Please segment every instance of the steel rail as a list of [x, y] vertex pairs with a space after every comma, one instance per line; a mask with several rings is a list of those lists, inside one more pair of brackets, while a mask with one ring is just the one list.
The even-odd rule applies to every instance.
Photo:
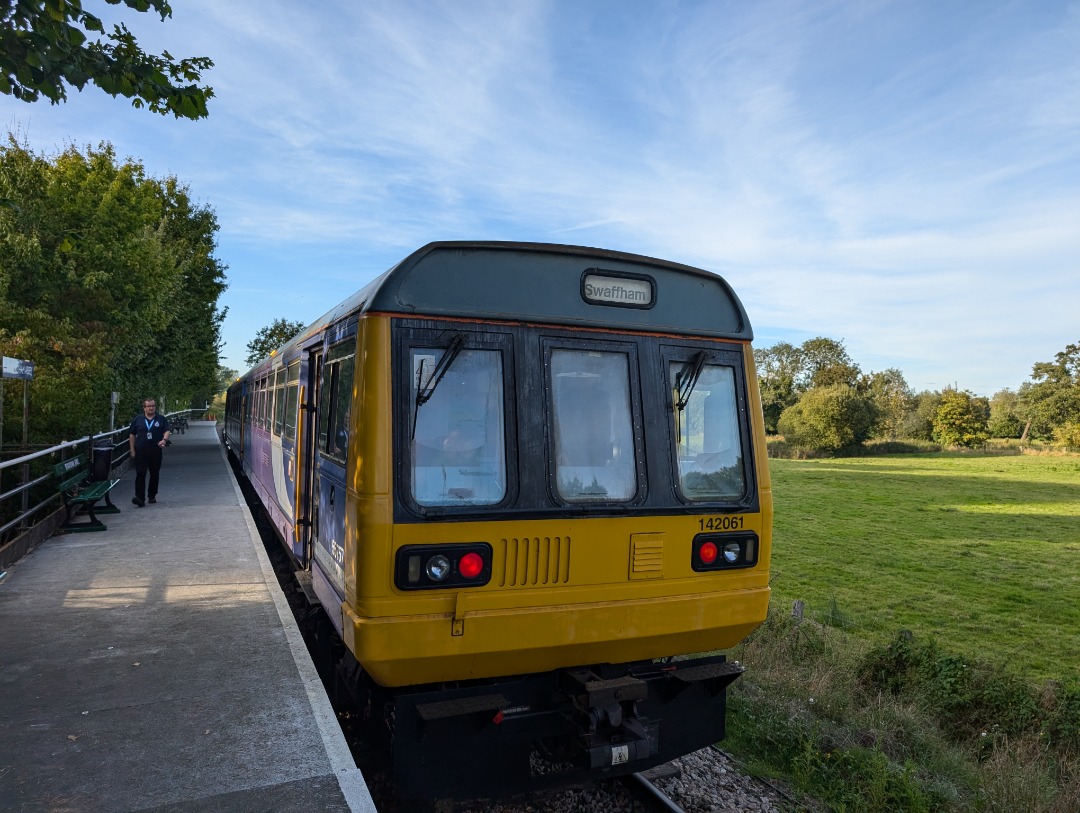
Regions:
[[657, 787], [654, 783], [639, 772], [636, 772], [623, 778], [628, 781], [633, 781], [639, 788], [649, 795], [651, 801], [656, 803], [656, 805], [669, 813], [685, 813], [684, 809]]

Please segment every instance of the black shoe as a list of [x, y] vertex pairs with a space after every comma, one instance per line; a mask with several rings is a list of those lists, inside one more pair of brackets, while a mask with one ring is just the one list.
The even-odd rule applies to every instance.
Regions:
[[156, 498], [152, 497], [148, 499], [148, 502], [151, 504], [156, 504]]
[[144, 507], [144, 500], [137, 497], [131, 499], [133, 504], [139, 507]]

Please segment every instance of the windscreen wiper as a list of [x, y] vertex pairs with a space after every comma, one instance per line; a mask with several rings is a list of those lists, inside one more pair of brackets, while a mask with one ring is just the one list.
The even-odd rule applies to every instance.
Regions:
[[699, 351], [692, 361], [688, 376], [681, 383], [682, 375], [677, 378], [675, 390], [673, 391], [674, 405], [677, 411], [675, 418], [676, 440], [677, 444], [682, 444], [682, 414], [689, 401], [700, 376], [706, 360], [706, 351]]
[[446, 349], [436, 364], [429, 377], [426, 386], [422, 386], [424, 379], [424, 361], [422, 360], [417, 371], [417, 392], [414, 405], [413, 436], [415, 438], [416, 422], [416, 417], [420, 406], [428, 402], [431, 398], [442, 379], [460, 352], [465, 343], [465, 336], [459, 333], [454, 335]]
[[687, 405], [702, 372], [706, 359], [706, 352], [700, 350], [693, 360], [691, 369], [689, 375], [681, 386], [678, 399], [675, 404], [676, 409], [682, 412]]

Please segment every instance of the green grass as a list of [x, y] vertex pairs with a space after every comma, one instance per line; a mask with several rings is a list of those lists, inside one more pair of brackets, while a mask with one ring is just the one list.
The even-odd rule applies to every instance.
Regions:
[[881, 642], [902, 629], [935, 638], [944, 649], [1003, 666], [1007, 671], [1034, 680], [1076, 676], [1080, 667], [1080, 458], [1063, 456], [980, 456], [941, 454], [818, 460], [770, 460], [775, 501], [772, 584], [776, 606], [789, 609], [793, 599], [804, 599], [810, 618], [837, 625], [866, 642]]

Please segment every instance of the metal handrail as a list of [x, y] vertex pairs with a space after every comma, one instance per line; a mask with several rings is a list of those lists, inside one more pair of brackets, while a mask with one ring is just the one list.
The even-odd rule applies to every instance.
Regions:
[[[106, 433], [89, 435], [74, 441], [65, 441], [55, 446], [20, 457], [7, 462], [0, 462], [0, 470], [18, 465], [27, 464], [39, 458], [53, 454], [59, 451], [72, 448], [127, 431], [127, 426]], [[8, 495], [0, 495], [1, 498]]]
[[22, 484], [7, 492], [0, 494], [0, 502], [10, 497], [15, 496], [34, 487], [51, 478], [52, 475], [47, 474], [41, 476], [34, 480]]

